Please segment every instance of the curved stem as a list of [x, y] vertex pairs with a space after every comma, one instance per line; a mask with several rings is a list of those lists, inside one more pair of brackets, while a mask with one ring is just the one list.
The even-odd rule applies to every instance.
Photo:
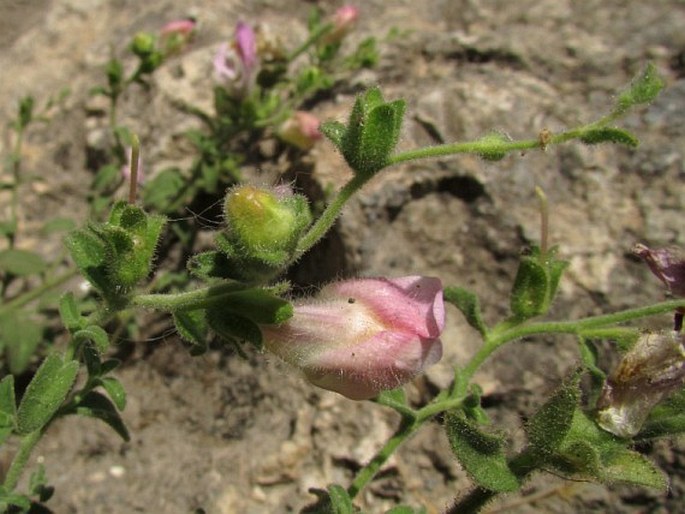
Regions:
[[422, 424], [408, 418], [403, 418], [402, 422], [394, 434], [364, 468], [358, 472], [354, 480], [347, 490], [350, 498], [354, 498], [373, 478], [397, 448], [417, 430]]
[[363, 186], [371, 177], [359, 174], [354, 176], [338, 193], [334, 199], [326, 208], [319, 218], [306, 234], [300, 240], [294, 255], [294, 260], [298, 259], [320, 240], [332, 227], [345, 204], [353, 194]]

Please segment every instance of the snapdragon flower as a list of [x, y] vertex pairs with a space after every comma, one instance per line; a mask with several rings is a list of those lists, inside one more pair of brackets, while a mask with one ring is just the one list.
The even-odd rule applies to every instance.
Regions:
[[353, 400], [370, 399], [383, 390], [392, 389], [410, 381], [427, 367], [439, 361], [442, 355], [442, 346], [439, 337], [444, 327], [445, 314], [440, 279], [414, 275], [395, 279], [379, 278], [356, 279], [333, 283], [325, 287], [313, 298], [294, 303], [294, 316], [281, 325], [266, 325], [261, 328], [266, 349], [302, 371], [305, 377], [314, 385], [337, 392]]
[[243, 92], [249, 89], [258, 64], [255, 33], [250, 26], [242, 22], [238, 22], [236, 26], [233, 43], [222, 43], [214, 57], [213, 64], [215, 75], [218, 81], [227, 85], [237, 85]]

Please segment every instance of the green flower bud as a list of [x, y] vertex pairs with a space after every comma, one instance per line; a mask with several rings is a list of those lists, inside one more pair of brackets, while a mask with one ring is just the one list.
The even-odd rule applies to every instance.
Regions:
[[155, 44], [156, 40], [155, 36], [149, 33], [141, 32], [136, 34], [130, 45], [131, 51], [136, 55], [142, 58], [147, 57], [155, 51]]
[[281, 272], [291, 261], [299, 239], [310, 224], [312, 219], [308, 203], [304, 196], [295, 194], [286, 185], [269, 190], [246, 185], [242, 185], [230, 190], [225, 198], [224, 209], [228, 229], [216, 240], [221, 249], [234, 263], [238, 264], [236, 278], [252, 280], [257, 279], [269, 279]]

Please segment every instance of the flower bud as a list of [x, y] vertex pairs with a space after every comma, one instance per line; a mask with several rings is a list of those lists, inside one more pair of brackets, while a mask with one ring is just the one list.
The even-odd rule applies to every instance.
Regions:
[[171, 21], [164, 25], [160, 31], [161, 46], [165, 54], [169, 55], [180, 52], [190, 41], [194, 35], [197, 24], [196, 20], [192, 18], [185, 18]]
[[672, 331], [665, 333], [656, 333], [644, 334], [624, 357], [606, 382], [598, 402], [598, 423], [604, 429], [620, 437], [632, 437], [638, 433], [653, 407], [663, 399], [682, 388], [685, 383], [685, 336], [678, 332]]
[[370, 399], [383, 390], [395, 388], [407, 382], [441, 358], [442, 346], [439, 337], [444, 327], [444, 309], [441, 281], [436, 278], [409, 276], [395, 279], [375, 278], [349, 280], [331, 284], [323, 288], [315, 298], [294, 303], [294, 316], [281, 325], [261, 325], [265, 347], [288, 363], [300, 369], [311, 383], [319, 387], [337, 392], [353, 400]]
[[311, 222], [311, 215], [307, 200], [304, 196], [295, 194], [286, 186], [269, 189], [264, 189], [253, 186], [243, 185], [234, 188], [228, 192], [224, 205], [227, 229], [222, 238], [217, 241], [222, 249], [242, 270], [242, 279], [266, 278], [281, 271], [290, 261], [300, 238]]
[[344, 5], [337, 10], [333, 16], [332, 21], [333, 25], [333, 29], [324, 37], [323, 42], [326, 44], [332, 44], [340, 42], [355, 26], [359, 16], [359, 10], [357, 7], [350, 5]]
[[140, 32], [135, 35], [130, 47], [131, 51], [136, 55], [142, 58], [148, 57], [150, 55], [155, 51], [155, 44], [156, 40], [155, 36], [149, 33]]
[[278, 132], [279, 137], [286, 142], [291, 144], [302, 150], [306, 150], [312, 147], [316, 141], [323, 137], [319, 130], [320, 120], [313, 115], [303, 111], [296, 111], [290, 118], [283, 123]]

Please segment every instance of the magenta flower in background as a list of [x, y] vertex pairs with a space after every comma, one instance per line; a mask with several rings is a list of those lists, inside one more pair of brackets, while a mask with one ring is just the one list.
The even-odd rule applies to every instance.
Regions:
[[213, 63], [215, 75], [218, 81], [222, 83], [235, 85], [239, 81], [239, 89], [248, 90], [258, 63], [257, 57], [255, 33], [250, 26], [242, 22], [238, 22], [235, 29], [234, 40], [232, 44], [225, 43], [220, 46], [214, 58]]
[[444, 327], [445, 316], [441, 281], [436, 278], [409, 276], [395, 279], [375, 278], [359, 279], [337, 282], [324, 287], [316, 297], [294, 303], [294, 316], [284, 324], [261, 326], [266, 348], [303, 372], [306, 378], [314, 385], [337, 392], [353, 400], [370, 399], [383, 390], [395, 388], [409, 381], [429, 366], [439, 361], [442, 355], [442, 346], [439, 337]]
[[321, 132], [319, 131], [320, 121], [317, 117], [307, 112], [301, 111], [295, 111], [291, 117], [282, 124], [278, 131], [279, 137], [285, 141], [303, 150], [306, 150], [312, 147], [316, 141], [322, 138]]

